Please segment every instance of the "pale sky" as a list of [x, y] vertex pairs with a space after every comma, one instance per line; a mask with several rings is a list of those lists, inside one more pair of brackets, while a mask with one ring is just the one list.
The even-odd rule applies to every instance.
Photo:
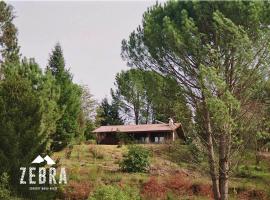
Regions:
[[16, 18], [14, 22], [19, 31], [18, 37], [22, 55], [28, 57], [34, 57], [39, 65], [43, 68], [47, 65], [49, 54], [56, 43], [59, 42], [62, 46], [64, 53], [66, 65], [74, 76], [74, 82], [81, 84], [86, 84], [90, 89], [92, 94], [99, 100], [106, 96], [110, 97], [110, 89], [113, 85], [115, 75], [123, 69], [128, 69], [125, 63], [120, 56], [122, 39], [127, 38], [132, 31], [135, 30], [142, 20], [142, 15], [147, 8], [156, 3], [153, 1], [141, 1], [133, 2], [115, 1], [106, 2], [101, 2], [8, 2], [14, 7]]

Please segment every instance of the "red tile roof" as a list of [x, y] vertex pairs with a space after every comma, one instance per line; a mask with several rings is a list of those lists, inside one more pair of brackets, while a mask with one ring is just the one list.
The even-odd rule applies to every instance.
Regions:
[[174, 125], [173, 126], [169, 126], [169, 124], [150, 124], [132, 125], [120, 125], [106, 126], [102, 126], [94, 130], [93, 132], [97, 133], [112, 132], [168, 132], [173, 131], [181, 127], [181, 123], [174, 123]]

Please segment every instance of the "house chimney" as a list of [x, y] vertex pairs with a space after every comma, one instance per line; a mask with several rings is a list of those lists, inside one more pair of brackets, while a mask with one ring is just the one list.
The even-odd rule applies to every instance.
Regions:
[[172, 118], [169, 118], [169, 125], [170, 127], [174, 126], [174, 122]]

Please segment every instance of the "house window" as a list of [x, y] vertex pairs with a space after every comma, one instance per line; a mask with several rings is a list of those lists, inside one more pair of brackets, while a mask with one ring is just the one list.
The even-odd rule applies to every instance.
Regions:
[[160, 137], [156, 136], [155, 138], [154, 136], [154, 143], [163, 143], [165, 139], [164, 137]]
[[141, 137], [141, 142], [144, 143], [145, 143], [146, 138], [145, 137]]

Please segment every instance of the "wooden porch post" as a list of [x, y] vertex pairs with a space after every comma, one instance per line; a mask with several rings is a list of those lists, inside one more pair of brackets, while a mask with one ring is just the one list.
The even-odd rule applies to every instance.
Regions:
[[150, 143], [150, 133], [147, 133], [147, 136], [145, 141], [146, 143]]

